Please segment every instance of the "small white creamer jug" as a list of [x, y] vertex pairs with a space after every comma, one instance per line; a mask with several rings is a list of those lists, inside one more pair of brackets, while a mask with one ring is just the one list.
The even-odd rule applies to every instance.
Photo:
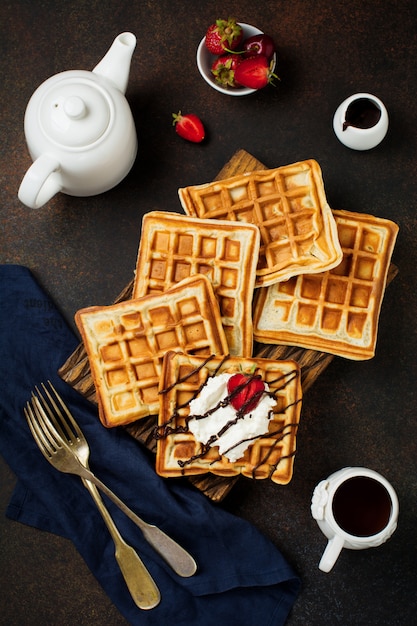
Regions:
[[127, 32], [119, 35], [103, 58], [92, 71], [76, 70], [64, 71], [48, 79], [38, 87], [30, 99], [25, 112], [24, 127], [27, 145], [33, 161], [22, 181], [18, 193], [21, 202], [31, 208], [41, 207], [59, 192], [74, 196], [91, 196], [107, 191], [119, 183], [131, 169], [137, 154], [137, 137], [133, 117], [125, 95], [130, 69], [132, 55], [136, 45], [136, 37], [131, 33]]
[[358, 550], [379, 546], [390, 538], [396, 528], [399, 508], [398, 499], [395, 491], [391, 484], [380, 474], [368, 468], [356, 467], [346, 467], [336, 472], [318, 484], [313, 493], [311, 505], [312, 516], [317, 522], [324, 535], [328, 538], [328, 542], [318, 567], [325, 572], [329, 572], [333, 567], [343, 548]]
[[358, 93], [351, 96], [342, 102], [335, 112], [333, 120], [333, 129], [338, 139], [346, 146], [355, 150], [368, 150], [377, 146], [384, 138], [388, 130], [389, 120], [386, 108], [382, 101], [374, 95], [367, 93]]

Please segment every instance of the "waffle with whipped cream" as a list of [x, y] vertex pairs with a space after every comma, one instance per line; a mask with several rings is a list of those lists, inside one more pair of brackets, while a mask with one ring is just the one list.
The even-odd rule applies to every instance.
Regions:
[[[249, 478], [260, 479], [270, 478], [273, 482], [286, 484], [292, 479], [294, 458], [296, 450], [296, 435], [300, 416], [302, 395], [299, 365], [293, 361], [280, 361], [265, 359], [212, 356], [208, 358], [170, 352], [164, 358], [160, 386], [160, 411], [155, 436], [157, 440], [156, 472], [165, 477], [188, 476], [209, 473], [225, 477], [231, 477], [241, 474]], [[190, 419], [190, 401], [201, 393], [209, 377], [225, 373], [246, 373], [250, 376], [259, 375], [269, 386], [269, 391], [275, 402], [271, 408], [268, 430], [252, 440], [241, 458], [231, 463], [225, 455], [220, 455], [215, 443], [206, 451], [205, 446], [197, 441], [187, 425]], [[239, 430], [239, 418], [231, 427]], [[210, 420], [210, 411], [200, 418]], [[227, 398], [224, 403], [231, 402]]]
[[256, 287], [267, 286], [299, 274], [310, 274], [328, 270], [339, 264], [342, 258], [342, 253], [338, 239], [336, 224], [326, 198], [320, 165], [314, 160], [307, 160], [273, 169], [255, 171], [237, 175], [226, 179], [200, 185], [184, 187], [178, 190], [180, 201], [187, 215], [203, 218], [227, 219], [235, 222], [248, 222], [259, 226], [261, 239], [260, 251], [256, 274]]
[[185, 279], [162, 294], [156, 294], [107, 306], [95, 306], [79, 310], [75, 317], [87, 353], [96, 390], [101, 422], [107, 427], [123, 425], [151, 415], [157, 414], [159, 410], [159, 400], [158, 391], [164, 353], [173, 350], [180, 350], [194, 355], [227, 354], [228, 346], [221, 322], [220, 311], [210, 282], [203, 274]]
[[197, 274], [204, 274], [212, 283], [219, 305], [230, 354], [240, 356], [251, 356], [253, 344], [252, 305], [256, 268], [259, 251], [259, 230], [254, 224], [236, 223], [232, 224], [229, 220], [206, 220], [179, 214], [160, 211], [146, 213], [143, 220], [133, 288], [133, 299], [154, 293], [162, 293], [184, 278]]
[[292, 345], [324, 352], [356, 360], [373, 358], [375, 351], [379, 315], [384, 294], [389, 266], [399, 227], [392, 221], [370, 215], [344, 211], [333, 211], [343, 252], [343, 260], [338, 266], [326, 272], [313, 275], [299, 275], [285, 282], [278, 283], [258, 291], [254, 311], [254, 337], [259, 343]]

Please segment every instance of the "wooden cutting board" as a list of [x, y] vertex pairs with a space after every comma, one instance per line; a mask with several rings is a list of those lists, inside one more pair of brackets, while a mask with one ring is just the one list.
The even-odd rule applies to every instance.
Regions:
[[[312, 350], [289, 346], [254, 344], [254, 356], [272, 359], [294, 359], [301, 367], [301, 377], [304, 394], [333, 359], [333, 355]], [[96, 403], [96, 393], [91, 374], [88, 358], [82, 342], [62, 366], [58, 372], [62, 379], [92, 402]], [[229, 492], [239, 477], [227, 478], [207, 474], [202, 476], [188, 477], [189, 481], [213, 501], [221, 501]], [[261, 162], [244, 150], [238, 150], [220, 171], [214, 180], [221, 180], [241, 173], [267, 168]], [[151, 435], [156, 424], [156, 416], [151, 416], [124, 427], [129, 434], [147, 447], [150, 451], [155, 452], [157, 444]], [[133, 288], [133, 277], [132, 280], [117, 298], [115, 302], [127, 300], [131, 297]], [[388, 282], [392, 281], [398, 271], [395, 266], [391, 264], [388, 276]]]

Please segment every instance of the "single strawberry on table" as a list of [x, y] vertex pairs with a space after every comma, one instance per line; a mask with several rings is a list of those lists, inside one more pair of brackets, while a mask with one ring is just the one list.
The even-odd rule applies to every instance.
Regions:
[[205, 137], [205, 130], [203, 124], [198, 116], [194, 114], [190, 114], [182, 115], [181, 111], [177, 114], [173, 114], [173, 124], [175, 127], [176, 133], [182, 138], [195, 143], [199, 143], [203, 141]]
[[265, 386], [260, 376], [248, 375], [241, 373], [236, 373], [228, 380], [227, 389], [230, 396], [230, 402], [236, 411], [243, 411], [243, 413], [248, 413], [254, 409], [260, 401], [265, 390]]
[[238, 24], [234, 18], [230, 18], [227, 20], [219, 19], [207, 29], [205, 39], [205, 44], [210, 53], [216, 55], [220, 55], [227, 51], [233, 51], [238, 47], [243, 37], [242, 27]]
[[265, 55], [258, 55], [247, 58], [244, 58], [235, 70], [235, 80], [242, 86], [258, 90], [273, 82], [273, 78], [279, 78], [272, 71], [270, 67], [270, 62]]

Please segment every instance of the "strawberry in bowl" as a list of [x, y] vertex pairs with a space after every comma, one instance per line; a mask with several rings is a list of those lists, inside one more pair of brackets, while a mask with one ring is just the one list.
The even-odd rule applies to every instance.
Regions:
[[[215, 47], [216, 42], [212, 41], [212, 32], [209, 27], [205, 37], [200, 42], [197, 51], [197, 66], [202, 77], [211, 87], [224, 94], [235, 96], [243, 96], [251, 94], [269, 84], [275, 76], [274, 72], [276, 64], [276, 54], [275, 45], [271, 37], [255, 27], [244, 23], [235, 22], [241, 29], [242, 35], [239, 39], [236, 33], [232, 41], [225, 39]], [[253, 58], [258, 59], [244, 64], [243, 70], [239, 70], [241, 77], [241, 82], [236, 79], [236, 72], [243, 62]], [[249, 73], [253, 75], [255, 71], [254, 66], [258, 66], [258, 77], [257, 82], [252, 78], [246, 78]], [[213, 54], [214, 50], [220, 51], [223, 47], [223, 52], [219, 54]], [[266, 81], [264, 69], [266, 59], [267, 68]], [[217, 40], [221, 39], [221, 35], [217, 35]]]
[[219, 19], [207, 29], [205, 40], [205, 46], [211, 54], [218, 55], [222, 55], [223, 53], [232, 51], [238, 48], [243, 38], [243, 30], [241, 25], [237, 23], [234, 18], [230, 18], [227, 20]]
[[230, 87], [235, 88], [241, 86], [235, 79], [235, 73], [238, 66], [241, 63], [242, 59], [239, 55], [232, 53], [227, 53], [216, 57], [211, 67], [211, 72], [214, 77], [217, 84], [225, 88]]
[[234, 81], [236, 85], [256, 90], [264, 88], [268, 84], [272, 83], [274, 78], [279, 78], [270, 70], [270, 63], [265, 55], [257, 55], [242, 59], [234, 73]]

